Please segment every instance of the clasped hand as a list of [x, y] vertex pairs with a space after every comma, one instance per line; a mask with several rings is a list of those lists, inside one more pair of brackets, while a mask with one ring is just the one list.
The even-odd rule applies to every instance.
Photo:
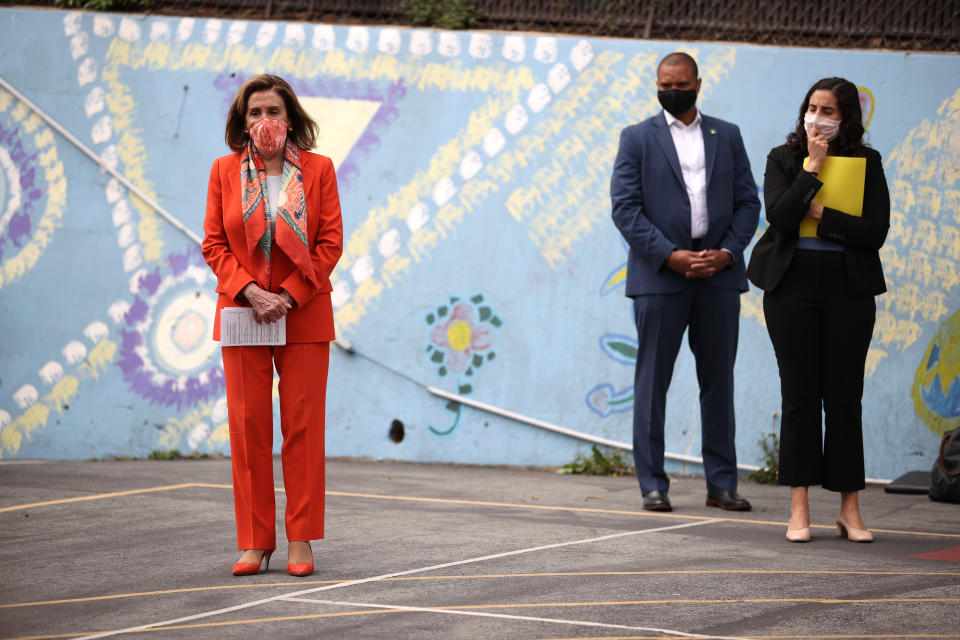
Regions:
[[704, 278], [712, 276], [733, 262], [731, 254], [726, 251], [715, 249], [699, 251], [676, 250], [671, 253], [667, 261], [668, 267], [688, 278]]
[[294, 302], [290, 294], [285, 291], [277, 294], [264, 290], [252, 281], [243, 288], [242, 294], [251, 305], [254, 319], [258, 324], [264, 323], [269, 324], [276, 322], [293, 308]]

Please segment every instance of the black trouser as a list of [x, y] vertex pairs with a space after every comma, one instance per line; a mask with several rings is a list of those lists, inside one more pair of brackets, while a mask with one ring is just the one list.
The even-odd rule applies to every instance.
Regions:
[[[848, 293], [844, 252], [798, 250], [788, 270], [773, 292], [765, 293], [763, 301], [764, 314], [779, 366], [782, 402], [779, 469], [779, 484], [791, 486], [821, 485], [830, 491], [856, 491], [865, 488], [861, 405], [866, 357], [874, 326], [876, 310], [874, 297], [853, 297]], [[821, 442], [821, 408], [826, 418], [825, 436]]]

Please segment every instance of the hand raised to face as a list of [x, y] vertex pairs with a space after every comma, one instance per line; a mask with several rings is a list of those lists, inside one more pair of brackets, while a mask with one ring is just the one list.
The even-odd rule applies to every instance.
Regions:
[[811, 130], [807, 143], [809, 160], [806, 167], [807, 170], [814, 173], [818, 172], [822, 167], [823, 162], [827, 155], [829, 148], [829, 143], [826, 138], [817, 128]]

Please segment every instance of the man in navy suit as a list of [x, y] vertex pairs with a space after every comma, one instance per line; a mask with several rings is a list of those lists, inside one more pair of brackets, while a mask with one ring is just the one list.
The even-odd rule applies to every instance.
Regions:
[[623, 130], [611, 182], [612, 218], [629, 245], [626, 294], [633, 299], [639, 346], [635, 374], [633, 450], [637, 477], [644, 496], [643, 509], [657, 511], [673, 510], [668, 496], [669, 481], [664, 469], [664, 427], [666, 396], [684, 332], [689, 329], [688, 341], [695, 358], [700, 392], [703, 455], [707, 487], [706, 505], [729, 510], [750, 510], [751, 504], [737, 493], [733, 372], [738, 342], [740, 294], [748, 289], [743, 254], [756, 229], [760, 207], [757, 191], [738, 126], [701, 114], [695, 105], [700, 86], [696, 61], [685, 53], [671, 53], [660, 62], [657, 72], [658, 98], [665, 111]]

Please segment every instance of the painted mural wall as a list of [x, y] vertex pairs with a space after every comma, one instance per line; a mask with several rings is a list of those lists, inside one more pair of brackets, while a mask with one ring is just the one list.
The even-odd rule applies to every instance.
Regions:
[[[892, 478], [907, 470], [929, 468], [941, 433], [960, 421], [960, 56], [930, 55], [297, 24], [27, 10], [0, 8], [0, 75], [197, 234], [202, 233], [206, 183], [212, 159], [227, 152], [223, 139], [224, 116], [236, 87], [253, 73], [274, 72], [288, 79], [323, 128], [318, 148], [336, 162], [344, 214], [346, 250], [335, 274], [334, 304], [340, 333], [356, 352], [332, 351], [327, 442], [329, 455], [524, 465], [563, 465], [588, 445], [427, 394], [428, 385], [586, 433], [630, 443], [635, 334], [623, 284], [626, 250], [610, 219], [609, 178], [621, 128], [656, 113], [655, 64], [671, 50], [687, 50], [701, 62], [703, 112], [740, 124], [757, 182], [761, 185], [766, 153], [790, 131], [806, 87], [821, 77], [841, 74], [861, 86], [870, 143], [882, 153], [893, 198], [892, 226], [882, 256], [890, 291], [880, 299], [864, 400], [867, 476]], [[227, 453], [229, 449], [220, 349], [210, 338], [215, 283], [194, 242], [163, 219], [6, 91], [0, 90], [0, 451], [2, 459], [143, 456], [156, 449]], [[759, 462], [761, 434], [778, 428], [779, 391], [776, 367], [755, 288], [743, 296], [736, 399], [740, 461]], [[700, 431], [693, 357], [683, 348], [669, 395], [667, 449], [699, 456]], [[402, 442], [387, 437], [395, 420], [405, 426]]]

